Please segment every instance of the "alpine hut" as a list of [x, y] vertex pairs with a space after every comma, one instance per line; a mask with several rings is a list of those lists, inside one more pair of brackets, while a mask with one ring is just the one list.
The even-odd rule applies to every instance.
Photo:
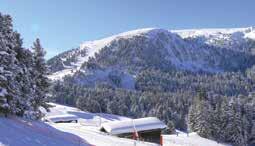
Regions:
[[125, 138], [129, 138], [138, 139], [144, 141], [156, 143], [160, 144], [160, 137], [162, 130], [166, 128], [167, 126], [161, 121], [158, 118], [154, 117], [146, 117], [148, 118], [132, 119], [125, 120], [119, 121], [115, 121], [104, 123], [99, 130], [107, 133], [111, 135], [115, 135], [119, 137]]

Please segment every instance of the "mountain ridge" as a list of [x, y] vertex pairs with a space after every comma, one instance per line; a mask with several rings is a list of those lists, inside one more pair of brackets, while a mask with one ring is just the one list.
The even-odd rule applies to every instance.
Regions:
[[[247, 28], [221, 29], [204, 29], [182, 30], [170, 30], [155, 28], [151, 28], [139, 29], [122, 33], [101, 39], [93, 41], [87, 41], [83, 43], [77, 48], [60, 54], [54, 57], [47, 62], [51, 67], [51, 73], [52, 73], [49, 77], [54, 80], [58, 80], [67, 75], [72, 75], [79, 70], [80, 70], [83, 64], [89, 61], [90, 58], [94, 58], [97, 53], [98, 55], [103, 48], [108, 47], [112, 42], [120, 40], [131, 40], [134, 38], [145, 37], [146, 39], [157, 40], [159, 35], [166, 34], [162, 38], [166, 36], [167, 40], [169, 38], [175, 40], [166, 45], [172, 45], [172, 48], [167, 50], [173, 51], [173, 45], [177, 45], [177, 52], [171, 53], [174, 54], [179, 53], [181, 57], [183, 54], [180, 49], [182, 47], [187, 48], [183, 50], [189, 51], [189, 48], [193, 48], [193, 57], [202, 52], [208, 56], [213, 55], [209, 53], [213, 53], [218, 54], [212, 48], [213, 47], [218, 49], [217, 51], [221, 49], [229, 49], [235, 52], [247, 53], [250, 49], [247, 45], [247, 41], [251, 41], [255, 44], [252, 38], [246, 37], [255, 35], [254, 27], [249, 27]], [[195, 66], [195, 70], [199, 70], [201, 69], [206, 71], [205, 67], [203, 67], [203, 63], [195, 62], [191, 59], [186, 61], [186, 63], [178, 63], [178, 57], [175, 61], [172, 54], [172, 60], [170, 61], [176, 64], [181, 64], [181, 68], [185, 69], [190, 70]], [[219, 72], [223, 70], [212, 67], [213, 69], [208, 68], [209, 73], [210, 72]], [[204, 47], [211, 48], [207, 50], [202, 48]], [[192, 56], [187, 55], [186, 57], [192, 58]], [[235, 48], [234, 49], [233, 45], [238, 47]], [[201, 50], [194, 51], [199, 48]], [[54, 63], [60, 65], [52, 65]], [[219, 71], [214, 71], [214, 69], [218, 70]], [[186, 60], [183, 57], [182, 60]], [[216, 61], [216, 59], [212, 61]], [[56, 67], [61, 66], [63, 67]]]

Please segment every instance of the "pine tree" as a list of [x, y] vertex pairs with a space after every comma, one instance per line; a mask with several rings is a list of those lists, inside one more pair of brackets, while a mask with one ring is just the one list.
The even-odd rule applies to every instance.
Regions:
[[251, 144], [255, 144], [255, 121], [254, 119], [251, 130], [250, 139], [249, 139]]
[[211, 112], [211, 107], [207, 100], [207, 96], [205, 91], [204, 90], [200, 90], [198, 91], [198, 95], [196, 98], [194, 103], [193, 104], [189, 113], [189, 126], [192, 131], [197, 132], [200, 136], [205, 137], [207, 138], [211, 136], [211, 127], [210, 118], [212, 111]]
[[226, 140], [234, 144], [234, 146], [246, 146], [247, 144], [246, 137], [247, 136], [243, 134], [243, 129], [242, 123], [243, 125], [242, 118], [241, 109], [239, 104], [238, 104], [236, 100], [233, 99], [229, 113], [229, 120], [228, 124], [226, 128], [226, 134], [227, 132], [226, 139]]
[[34, 45], [32, 48], [34, 52], [33, 53], [33, 60], [34, 64], [33, 65], [34, 73], [33, 73], [35, 84], [35, 96], [32, 100], [32, 105], [34, 109], [34, 115], [37, 119], [38, 118], [43, 115], [40, 114], [42, 113], [38, 113], [38, 108], [41, 106], [47, 109], [48, 109], [48, 106], [46, 102], [47, 100], [47, 94], [50, 83], [48, 78], [47, 77], [48, 70], [45, 59], [44, 58], [46, 53], [42, 46], [41, 47], [40, 40], [38, 39], [35, 40]]
[[225, 96], [224, 96], [222, 101], [220, 109], [220, 113], [216, 113], [219, 114], [219, 123], [217, 123], [218, 125], [219, 133], [218, 137], [219, 135], [219, 140], [221, 141], [225, 141], [228, 134], [227, 135], [226, 129], [228, 124], [231, 119], [229, 117], [234, 113], [229, 112], [231, 111], [230, 108], [228, 100], [229, 99]]
[[2, 15], [0, 12], [0, 66], [0, 113], [4, 113], [6, 115], [9, 113], [16, 113], [17, 110], [15, 104], [15, 100], [17, 97], [15, 90], [16, 84], [15, 77], [19, 71], [19, 69], [17, 65], [16, 52], [15, 54], [14, 48], [16, 45], [14, 37], [14, 34], [12, 30], [12, 20], [10, 16], [8, 15]]
[[[29, 113], [29, 111], [33, 111], [33, 109], [31, 105], [32, 100], [33, 102], [33, 97], [35, 97], [35, 83], [33, 79], [33, 60], [31, 51], [27, 50], [29, 49], [20, 48], [16, 48], [17, 55], [16, 55], [19, 62], [19, 66], [22, 68], [22, 72], [20, 72], [16, 78], [17, 82], [18, 81], [20, 94], [20, 98], [18, 98], [18, 104], [15, 106], [19, 106], [20, 110], [17, 114], [23, 117], [24, 113]], [[29, 115], [24, 115], [27, 116]]]
[[197, 104], [195, 103], [193, 103], [190, 108], [189, 110], [188, 119], [188, 129], [189, 133], [191, 131], [197, 131], [196, 126], [198, 114], [197, 110], [198, 108], [197, 109]]
[[223, 129], [224, 120], [225, 120], [222, 116], [222, 110], [221, 105], [219, 102], [216, 104], [216, 108], [215, 111], [214, 109], [210, 118], [211, 126], [212, 137], [218, 141], [224, 140], [222, 139], [221, 138], [222, 134], [223, 135], [222, 131], [223, 131], [222, 127]]
[[0, 114], [12, 114], [20, 116], [33, 117], [33, 119], [40, 117], [39, 106], [46, 106], [45, 99], [46, 92], [49, 85], [48, 80], [46, 76], [47, 70], [44, 58], [44, 54], [43, 50], [40, 45], [39, 40], [35, 43], [35, 53], [34, 57], [31, 51], [22, 47], [22, 40], [19, 33], [13, 31], [12, 26], [12, 18], [8, 15], [2, 15], [0, 12]]
[[198, 116], [197, 131], [196, 131], [199, 135], [203, 137], [208, 138], [211, 136], [211, 123], [210, 119], [211, 113], [211, 109], [210, 105], [207, 101], [203, 101], [203, 99], [200, 104], [198, 110], [198, 114], [199, 112]]

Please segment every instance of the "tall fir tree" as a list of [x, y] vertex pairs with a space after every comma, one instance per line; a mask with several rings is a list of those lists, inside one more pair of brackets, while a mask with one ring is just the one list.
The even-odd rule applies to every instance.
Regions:
[[205, 91], [206, 90], [201, 89], [199, 90], [198, 91], [198, 95], [195, 99], [195, 101], [191, 107], [191, 109], [189, 113], [189, 126], [192, 131], [197, 132], [200, 136], [205, 137], [207, 138], [211, 136], [211, 125], [210, 120], [211, 112], [211, 107], [209, 103], [208, 102], [207, 95]]
[[[33, 101], [32, 100], [32, 105], [35, 111], [38, 111], [38, 108], [41, 106], [47, 109], [48, 109], [48, 106], [46, 102], [47, 100], [47, 93], [49, 89], [50, 83], [49, 79], [47, 77], [48, 70], [46, 62], [44, 57], [46, 53], [43, 47], [41, 46], [40, 41], [39, 39], [36, 39], [32, 48], [34, 52], [33, 53], [33, 57], [34, 65], [33, 63], [34, 75], [33, 73], [35, 84], [35, 97]], [[37, 113], [36, 117], [38, 117], [42, 116], [41, 113]]]
[[250, 135], [250, 139], [249, 140], [251, 144], [255, 144], [255, 121], [254, 119], [252, 126]]
[[229, 120], [225, 130], [226, 130], [226, 140], [229, 142], [233, 143], [234, 146], [245, 146], [247, 145], [246, 136], [243, 132], [243, 122], [242, 117], [241, 108], [238, 102], [238, 100], [234, 99], [232, 99], [230, 107], [228, 120]]
[[17, 96], [18, 91], [15, 91], [17, 85], [15, 79], [16, 76], [20, 70], [18, 66], [16, 56], [16, 52], [14, 51], [14, 47], [17, 46], [12, 28], [12, 20], [10, 16], [8, 15], [2, 15], [0, 12], [0, 66], [0, 113], [4, 113], [6, 115], [9, 113], [13, 113], [15, 114], [18, 109], [15, 107]]

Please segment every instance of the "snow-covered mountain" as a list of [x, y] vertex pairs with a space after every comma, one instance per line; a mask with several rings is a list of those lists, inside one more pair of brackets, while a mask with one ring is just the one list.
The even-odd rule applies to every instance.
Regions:
[[[251, 52], [255, 53], [254, 42], [252, 43], [254, 44], [248, 44], [255, 40], [255, 27], [250, 27], [246, 28], [242, 28], [222, 29], [201, 29], [181, 30], [177, 30], [171, 31], [177, 33], [183, 38], [195, 39], [196, 40], [202, 43], [204, 43], [215, 46], [222, 47], [230, 49], [237, 51], [245, 52]], [[253, 45], [253, 48], [252, 46], [248, 45]], [[254, 50], [249, 50], [252, 49]]]
[[141, 29], [123, 33], [99, 40], [84, 42], [78, 48], [59, 54], [48, 61], [51, 70], [51, 74], [49, 77], [54, 80], [62, 79], [64, 76], [69, 75], [75, 76], [77, 82], [93, 85], [97, 82], [113, 82], [117, 86], [128, 88], [133, 88], [135, 77], [139, 71], [150, 68], [164, 70], [186, 70], [194, 72], [200, 71], [214, 73], [229, 71], [242, 71], [250, 67], [255, 64], [255, 60], [252, 55], [255, 47], [255, 31], [253, 27], [248, 28], [228, 29], [211, 29], [189, 30], [173, 30], [175, 31], [153, 28]]

